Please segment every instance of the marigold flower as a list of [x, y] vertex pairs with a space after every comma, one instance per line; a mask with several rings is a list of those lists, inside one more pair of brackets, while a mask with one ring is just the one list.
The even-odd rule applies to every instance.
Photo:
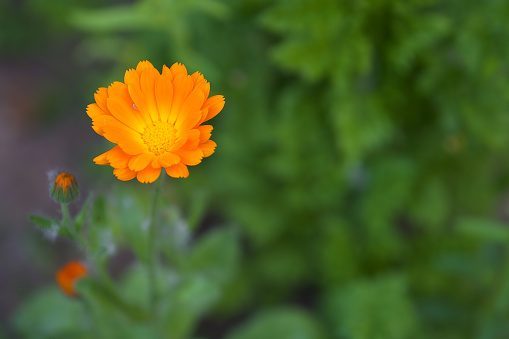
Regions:
[[50, 196], [57, 202], [64, 203], [68, 203], [72, 201], [77, 198], [79, 194], [79, 190], [77, 182], [71, 174], [67, 172], [62, 172], [57, 175], [50, 186]]
[[74, 288], [75, 283], [80, 279], [84, 277], [88, 274], [88, 269], [84, 264], [79, 261], [71, 261], [59, 270], [56, 274], [56, 279], [58, 284], [64, 293], [70, 296], [77, 296], [77, 293]]
[[107, 88], [99, 88], [95, 95], [95, 103], [88, 105], [87, 113], [93, 122], [93, 129], [117, 146], [93, 159], [95, 163], [101, 165], [111, 165], [114, 169], [113, 173], [119, 179], [125, 181], [136, 178], [143, 183], [152, 183], [160, 176], [162, 166], [170, 177], [186, 177], [190, 174], [187, 167], [199, 164], [203, 158], [211, 155], [215, 151], [216, 143], [210, 139], [213, 126], [202, 124], [217, 115], [224, 106], [224, 97], [220, 95], [209, 97], [210, 85], [198, 71], [189, 76], [186, 67], [178, 62], [169, 67], [163, 66], [161, 75], [149, 61], [143, 61], [138, 64], [136, 69], [130, 69], [125, 73], [124, 82], [114, 82]]

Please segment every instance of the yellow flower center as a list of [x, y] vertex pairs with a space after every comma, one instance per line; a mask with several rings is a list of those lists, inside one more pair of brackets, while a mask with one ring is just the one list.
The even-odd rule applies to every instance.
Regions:
[[150, 152], [154, 153], [157, 156], [168, 152], [175, 143], [176, 136], [175, 135], [175, 130], [171, 124], [167, 122], [155, 121], [153, 124], [146, 127], [143, 133], [142, 138], [144, 142], [147, 146]]

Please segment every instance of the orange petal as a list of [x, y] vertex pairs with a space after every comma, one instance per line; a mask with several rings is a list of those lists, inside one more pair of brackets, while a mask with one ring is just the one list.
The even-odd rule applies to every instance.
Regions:
[[170, 113], [172, 103], [173, 95], [173, 88], [171, 82], [164, 76], [162, 75], [157, 78], [155, 86], [155, 95], [158, 109], [161, 121], [166, 122]]
[[140, 78], [140, 74], [137, 70], [133, 69], [130, 69], [126, 71], [124, 77], [124, 82], [126, 85], [130, 84], [134, 84], [138, 86], [139, 86]]
[[141, 90], [145, 99], [148, 111], [151, 117], [152, 121], [159, 121], [159, 115], [156, 102], [155, 93], [155, 84], [156, 80], [159, 76], [159, 72], [155, 68], [151, 67], [146, 67], [143, 71], [140, 78], [140, 84]]
[[179, 149], [186, 143], [187, 139], [188, 138], [183, 137], [179, 137], [181, 138], [178, 138], [174, 145], [170, 148], [170, 151], [175, 151]]
[[109, 162], [107, 158], [107, 152], [104, 153], [98, 156], [93, 159], [94, 163], [98, 164], [99, 165], [109, 165]]
[[172, 84], [173, 86], [173, 97], [171, 111], [167, 121], [174, 124], [187, 97], [190, 93], [192, 89], [192, 78], [182, 73], [174, 79]]
[[104, 115], [99, 115], [94, 117], [92, 120], [93, 124], [92, 125], [93, 128], [99, 135], [104, 136], [104, 131], [103, 127], [105, 126], [104, 121], [104, 119], [114, 118], [109, 114], [102, 114]]
[[158, 157], [158, 160], [161, 166], [166, 167], [168, 167], [177, 164], [179, 161], [180, 163], [180, 157], [177, 155], [171, 152], [166, 152]]
[[140, 112], [141, 117], [142, 117], [146, 124], [151, 124], [152, 122], [151, 116], [149, 113], [147, 102], [139, 86], [135, 84], [129, 84], [128, 87], [129, 94], [133, 101], [136, 109]]
[[135, 176], [136, 178], [136, 172], [131, 170], [128, 168], [115, 168], [113, 172], [113, 173], [119, 180], [126, 181], [133, 179]]
[[214, 117], [221, 111], [224, 106], [225, 102], [224, 96], [220, 95], [216, 95], [207, 99], [204, 104], [202, 108], [203, 109], [208, 108], [208, 113], [204, 120], [202, 122], [212, 119]]
[[161, 167], [161, 165], [159, 161], [158, 157], [154, 157], [154, 158], [151, 162], [151, 166], [155, 169], [160, 169]]
[[110, 151], [106, 152], [107, 157], [109, 162], [112, 167], [117, 168], [124, 168], [128, 167], [129, 160], [131, 159], [131, 156], [126, 153], [117, 145], [118, 146], [113, 147]]
[[204, 158], [205, 157], [207, 157], [214, 153], [215, 149], [217, 145], [214, 141], [210, 140], [209, 140], [204, 143], [200, 144], [198, 147], [202, 150]]
[[180, 156], [181, 162], [187, 165], [196, 165], [200, 163], [203, 157], [203, 153], [202, 153], [201, 149], [187, 150], [180, 149], [175, 152], [176, 154]]
[[125, 153], [132, 155], [136, 155], [147, 150], [147, 147], [144, 143], [139, 133], [122, 123], [112, 116], [102, 115], [94, 119], [94, 125], [101, 127], [104, 131], [104, 137], [108, 140], [119, 145]]
[[141, 73], [143, 71], [149, 69], [155, 69], [154, 67], [149, 61], [145, 60], [146, 61], [140, 61], [137, 66], [136, 70]]
[[107, 103], [109, 109], [113, 116], [117, 118], [121, 122], [130, 127], [139, 133], [143, 133], [147, 125], [141, 117], [138, 111], [134, 109], [132, 105], [130, 105], [118, 96], [108, 98]]
[[181, 162], [177, 164], [169, 167], [166, 167], [166, 171], [169, 176], [176, 178], [187, 178], [189, 175], [188, 167]]
[[175, 78], [179, 75], [182, 74], [186, 76], [188, 75], [186, 67], [183, 64], [179, 63], [174, 63], [170, 68], [170, 72], [172, 73], [173, 77], [174, 78]]
[[103, 87], [102, 87], [98, 89], [94, 95], [94, 99], [101, 109], [107, 111], [106, 100], [108, 96], [108, 92], [107, 88]]
[[163, 65], [163, 68], [161, 74], [167, 78], [170, 82], [172, 82], [174, 77], [169, 68], [165, 65]]
[[[185, 118], [181, 121], [179, 125], [176, 124], [175, 127], [179, 133], [184, 133], [189, 130], [196, 126], [202, 118], [203, 114], [201, 110], [198, 110], [188, 114], [185, 114]], [[184, 115], [184, 111], [182, 111], [180, 116]], [[179, 134], [178, 132], [177, 135]]]
[[128, 165], [130, 169], [136, 171], [140, 171], [146, 168], [153, 159], [154, 157], [155, 156], [151, 153], [141, 153], [141, 154], [131, 157], [131, 158]]
[[109, 98], [114, 97], [120, 97], [124, 102], [125, 100], [126, 104], [132, 107], [133, 106], [133, 102], [130, 96], [127, 85], [121, 82], [116, 81], [111, 84], [108, 88], [108, 96]]
[[198, 72], [194, 72], [191, 76], [193, 80], [193, 88], [198, 88], [203, 92], [204, 96], [204, 98], [208, 98], [210, 91], [210, 83], [204, 79], [203, 75]]
[[110, 112], [106, 112], [100, 108], [98, 104], [94, 103], [90, 104], [89, 104], [86, 109], [87, 115], [92, 119], [97, 116], [102, 115], [108, 114]]
[[[201, 113], [200, 108], [203, 104], [205, 99], [201, 90], [199, 89], [194, 89], [189, 95], [184, 102], [175, 122], [175, 129], [179, 129], [184, 121], [187, 120], [190, 115], [194, 114], [198, 111], [200, 115], [198, 121], [201, 117]], [[193, 127], [196, 122], [189, 127], [189, 128]]]
[[93, 130], [98, 134], [102, 136], [103, 136], [104, 132], [100, 127], [92, 125]]
[[200, 138], [200, 143], [203, 143], [210, 139], [211, 135], [211, 131], [213, 130], [213, 126], [211, 125], [201, 125], [203, 126], [198, 126], [197, 128], [200, 133], [199, 140]]
[[147, 166], [146, 168], [141, 171], [140, 170], [137, 174], [137, 179], [142, 183], [151, 183], [155, 181], [160, 175], [161, 171], [161, 169], [156, 169], [150, 166]]
[[181, 149], [188, 150], [193, 150], [197, 148], [199, 143], [200, 143], [200, 132], [196, 129], [191, 129], [193, 130], [189, 130], [182, 136], [187, 139], [185, 144], [181, 147]]

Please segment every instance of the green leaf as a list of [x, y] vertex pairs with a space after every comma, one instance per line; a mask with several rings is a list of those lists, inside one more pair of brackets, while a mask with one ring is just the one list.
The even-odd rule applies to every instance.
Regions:
[[15, 312], [12, 319], [12, 323], [15, 330], [24, 337], [29, 338], [46, 338], [61, 337], [67, 333], [76, 332], [86, 332], [86, 324], [82, 321], [84, 314], [82, 306], [78, 300], [69, 298], [61, 291], [55, 287], [45, 287], [26, 299], [24, 301]]
[[104, 225], [106, 221], [106, 200], [104, 196], [105, 195], [99, 195], [95, 200], [92, 206], [91, 211], [91, 223], [95, 226], [104, 226]]
[[111, 230], [114, 237], [132, 248], [139, 260], [145, 262], [149, 258], [148, 241], [148, 234], [147, 230], [148, 224], [148, 209], [146, 205], [148, 200], [146, 195], [141, 196], [139, 191], [134, 190], [128, 186], [124, 187], [119, 186], [115, 190], [106, 210], [107, 216], [107, 227]]
[[68, 238], [72, 238], [70, 232], [65, 228], [60, 226], [60, 222], [54, 219], [46, 218], [40, 216], [34, 215], [29, 215], [28, 217], [30, 221], [32, 221], [48, 238], [52, 239], [59, 235], [64, 236]]
[[104, 307], [123, 313], [133, 320], [142, 320], [146, 318], [145, 312], [137, 306], [129, 303], [115, 290], [113, 286], [109, 286], [91, 278], [82, 278], [76, 284], [76, 289], [80, 292], [78, 293], [86, 298], [89, 298], [100, 304]]
[[203, 190], [195, 192], [192, 198], [191, 206], [188, 214], [187, 223], [190, 229], [192, 230], [196, 229], [203, 219], [205, 214], [208, 201], [208, 198], [205, 192]]
[[249, 320], [232, 331], [226, 338], [229, 339], [264, 339], [268, 338], [301, 339], [323, 339], [327, 338], [319, 323], [308, 313], [297, 308], [282, 308], [267, 310], [259, 313]]
[[506, 225], [502, 223], [492, 219], [484, 218], [464, 217], [459, 220], [457, 226], [458, 232], [464, 235], [477, 239], [481, 241], [486, 241], [503, 242], [505, 243], [509, 242], [509, 229]]
[[200, 239], [198, 243], [194, 246], [188, 260], [188, 269], [193, 272], [207, 275], [208, 278], [221, 284], [227, 282], [233, 275], [238, 266], [239, 254], [239, 250], [238, 239], [235, 231], [230, 228], [219, 228], [209, 232]]
[[40, 216], [34, 215], [29, 215], [28, 217], [30, 221], [31, 221], [38, 226], [41, 230], [46, 231], [51, 231], [56, 225], [58, 228], [58, 221], [57, 221], [53, 219], [45, 218]]
[[90, 203], [92, 199], [92, 194], [90, 194], [87, 198], [74, 220], [74, 223], [76, 227], [76, 231], [79, 233], [81, 230], [84, 224], [85, 223], [89, 208]]
[[123, 298], [130, 303], [138, 306], [144, 308], [148, 308], [149, 292], [149, 283], [148, 279], [147, 270], [145, 266], [144, 268], [141, 264], [137, 263], [137, 264], [132, 265], [124, 272], [122, 276], [118, 287], [119, 291]]
[[78, 10], [72, 13], [69, 20], [72, 25], [79, 29], [90, 32], [104, 32], [127, 31], [137, 31], [146, 28], [150, 26], [150, 22], [145, 14], [136, 5], [120, 5], [112, 7], [94, 10]]
[[218, 19], [224, 19], [228, 17], [230, 13], [229, 9], [223, 2], [214, 0], [189, 0], [181, 4], [189, 9], [189, 10], [202, 12], [207, 14]]
[[325, 296], [325, 311], [336, 337], [344, 337], [354, 339], [400, 339], [415, 338], [419, 332], [417, 325], [417, 318], [407, 291], [407, 282], [401, 275], [388, 275], [368, 280], [358, 280], [343, 288], [332, 291]]
[[217, 284], [206, 277], [202, 275], [192, 275], [184, 278], [176, 289], [169, 294], [162, 305], [166, 320], [166, 330], [170, 338], [181, 339], [188, 338], [201, 316], [217, 301], [220, 296], [221, 292]]

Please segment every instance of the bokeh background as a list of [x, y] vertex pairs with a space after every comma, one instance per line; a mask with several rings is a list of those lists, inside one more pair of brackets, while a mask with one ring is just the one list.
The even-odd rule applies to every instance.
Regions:
[[[234, 272], [220, 295], [196, 323], [193, 332], [196, 338], [339, 338], [344, 339], [467, 338], [509, 338], [509, 190], [509, 2], [502, 0], [360, 0], [165, 0], [0, 0], [0, 337], [35, 337], [31, 327], [41, 326], [24, 306], [35, 292], [54, 285], [54, 272], [64, 263], [81, 255], [69, 241], [49, 239], [27, 220], [28, 212], [58, 216], [58, 207], [48, 198], [48, 171], [72, 170], [81, 185], [81, 204], [89, 192], [103, 193], [121, 184], [142, 195], [149, 187], [135, 182], [116, 182], [109, 168], [94, 165], [91, 159], [108, 148], [103, 139], [94, 133], [85, 110], [97, 88], [123, 79], [124, 71], [147, 59], [158, 68], [182, 61], [190, 72], [199, 71], [211, 82], [212, 93], [226, 96], [226, 108], [213, 120], [217, 152], [194, 169], [187, 180], [168, 180], [167, 191], [185, 216], [201, 209], [197, 234], [225, 225], [235, 225], [242, 243]], [[117, 277], [133, 259], [133, 254], [120, 246], [111, 259], [110, 269]]]

